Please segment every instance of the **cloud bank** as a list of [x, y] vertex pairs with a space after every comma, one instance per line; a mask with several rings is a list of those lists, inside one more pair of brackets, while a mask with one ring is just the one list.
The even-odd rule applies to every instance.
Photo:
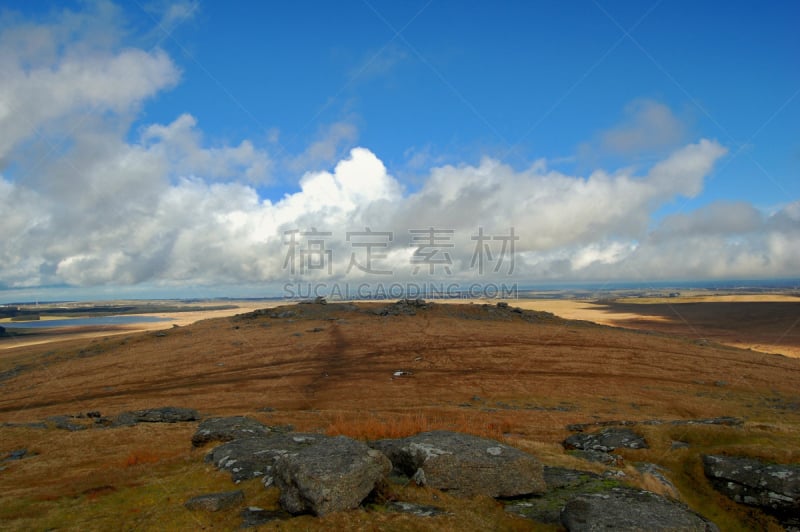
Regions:
[[[594, 171], [585, 176], [566, 175], [548, 167], [544, 158], [519, 171], [491, 157], [475, 165], [453, 165], [431, 168], [422, 186], [410, 194], [376, 155], [365, 147], [354, 148], [327, 171], [314, 170], [356, 138], [356, 128], [343, 122], [327, 127], [329, 135], [290, 158], [285, 165], [297, 174], [296, 191], [272, 200], [263, 196], [263, 186], [272, 180], [276, 154], [248, 138], [232, 145], [218, 145], [208, 140], [189, 109], [169, 122], [132, 129], [135, 118], [147, 101], [180, 82], [180, 69], [164, 51], [122, 48], [104, 22], [113, 18], [105, 6], [84, 19], [72, 13], [59, 24], [19, 25], [0, 34], [0, 221], [0, 287], [17, 288], [66, 284], [86, 287], [104, 285], [220, 286], [328, 276], [327, 268], [291, 272], [291, 250], [305, 252], [322, 241], [333, 277], [385, 281], [352, 264], [363, 265], [364, 242], [374, 243], [375, 270], [392, 271], [395, 279], [412, 277], [417, 244], [412, 230], [451, 230], [438, 256], [447, 253], [452, 278], [475, 277], [476, 234], [483, 229], [497, 259], [502, 238], [514, 229], [515, 261], [513, 277], [525, 281], [631, 280], [792, 277], [800, 270], [800, 202], [790, 203], [767, 215], [746, 203], [713, 203], [697, 211], [670, 216], [655, 224], [655, 212], [677, 198], [693, 198], [702, 192], [704, 181], [728, 150], [715, 140], [701, 139], [678, 147], [647, 168]], [[630, 120], [600, 139], [619, 153], [667, 144], [685, 135], [669, 111], [659, 104], [641, 102], [632, 107]], [[392, 234], [380, 240], [351, 233], [369, 231]], [[296, 255], [300, 262], [318, 255]]]

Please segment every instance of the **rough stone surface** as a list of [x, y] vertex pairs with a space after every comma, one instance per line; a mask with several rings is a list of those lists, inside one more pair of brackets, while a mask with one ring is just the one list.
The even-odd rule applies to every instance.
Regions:
[[606, 452], [612, 451], [618, 448], [643, 449], [648, 447], [648, 445], [642, 436], [627, 428], [604, 428], [598, 432], [573, 434], [564, 440], [564, 448], [571, 449], [592, 450]]
[[566, 503], [561, 512], [561, 523], [569, 532], [589, 532], [610, 530], [623, 531], [718, 532], [718, 528], [712, 523], [682, 504], [650, 492], [628, 488], [617, 487], [605, 492], [580, 495]]
[[193, 421], [198, 421], [200, 417], [197, 411], [189, 408], [169, 407], [162, 407], [158, 408], [126, 412], [119, 414], [114, 421], [114, 425], [132, 425], [143, 422], [156, 423], [171, 423]]
[[190, 510], [201, 510], [213, 512], [229, 508], [238, 504], [244, 503], [244, 493], [240, 490], [207, 494], [194, 497], [186, 501], [183, 505]]
[[278, 458], [275, 463], [275, 484], [281, 490], [280, 501], [281, 507], [294, 514], [309, 512], [319, 515], [355, 508], [369, 495], [378, 481], [391, 471], [391, 463], [383, 454], [368, 447], [362, 443], [343, 436], [337, 436], [306, 447], [296, 452], [288, 453]]
[[396, 470], [412, 478], [419, 484], [450, 492], [455, 495], [468, 497], [481, 494], [493, 497], [512, 497], [542, 492], [545, 488], [541, 463], [534, 457], [522, 451], [493, 440], [447, 431], [432, 431], [397, 440], [379, 440], [371, 445], [388, 456]]
[[210, 418], [201, 422], [192, 438], [192, 444], [196, 447], [200, 447], [211, 441], [218, 441], [225, 442], [237, 439], [250, 437], [265, 436], [270, 433], [270, 429], [258, 421], [252, 418], [241, 416], [234, 417]]
[[214, 464], [218, 469], [230, 472], [233, 481], [237, 483], [243, 480], [259, 477], [264, 477], [264, 483], [267, 487], [273, 483], [273, 468], [276, 458], [286, 454], [296, 452], [305, 447], [319, 443], [328, 437], [317, 434], [288, 433], [275, 435], [237, 439], [223, 444], [212, 449], [205, 457], [205, 461]]
[[718, 455], [703, 455], [704, 472], [716, 489], [737, 502], [757, 507], [775, 516], [786, 526], [800, 526], [800, 464], [783, 465], [777, 464], [766, 464], [758, 460], [749, 458]]
[[394, 501], [386, 504], [385, 507], [387, 511], [409, 514], [419, 517], [434, 517], [440, 515], [444, 515], [449, 513], [439, 507], [399, 501]]
[[619, 481], [604, 479], [595, 473], [558, 467], [552, 467], [544, 466], [544, 477], [548, 490], [540, 496], [517, 499], [508, 502], [505, 508], [507, 512], [542, 523], [551, 524], [560, 524], [560, 511], [568, 501], [582, 494], [606, 491], [619, 485]]

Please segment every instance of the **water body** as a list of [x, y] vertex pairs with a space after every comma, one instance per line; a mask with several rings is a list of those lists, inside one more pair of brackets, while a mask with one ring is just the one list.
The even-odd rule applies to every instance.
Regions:
[[171, 319], [152, 316], [128, 315], [122, 315], [118, 316], [106, 316], [79, 318], [70, 318], [47, 320], [23, 322], [6, 322], [0, 323], [0, 325], [8, 329], [23, 329], [50, 328], [80, 326], [117, 325], [171, 321]]

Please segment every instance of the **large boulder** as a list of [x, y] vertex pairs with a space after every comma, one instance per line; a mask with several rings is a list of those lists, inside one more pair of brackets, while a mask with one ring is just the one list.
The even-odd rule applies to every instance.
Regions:
[[608, 452], [620, 448], [641, 449], [648, 448], [648, 445], [643, 437], [628, 428], [621, 428], [611, 427], [600, 430], [599, 432], [574, 434], [565, 439], [563, 444], [566, 449], [575, 449]]
[[322, 442], [327, 436], [316, 434], [290, 433], [267, 436], [244, 438], [231, 441], [218, 446], [211, 450], [205, 457], [205, 461], [214, 464], [218, 469], [227, 471], [231, 473], [232, 480], [236, 483], [252, 478], [263, 477], [265, 486], [270, 486], [273, 481], [273, 467], [277, 458], [285, 454], [297, 452], [303, 448]]
[[541, 463], [534, 457], [522, 451], [493, 440], [449, 431], [434, 431], [419, 434], [407, 438], [372, 442], [372, 447], [386, 454], [398, 471], [415, 479], [419, 484], [450, 492], [455, 495], [469, 497], [481, 494], [493, 497], [513, 497], [543, 492], [546, 488]]
[[680, 503], [650, 492], [628, 488], [617, 487], [605, 492], [580, 495], [567, 502], [561, 512], [561, 523], [569, 532], [590, 532], [610, 530], [620, 531], [677, 532], [719, 532], [717, 526]]
[[767, 464], [752, 458], [717, 455], [704, 455], [703, 460], [705, 475], [711, 482], [715, 489], [737, 502], [757, 507], [777, 517], [785, 526], [800, 526], [800, 464], [783, 465], [777, 464]]
[[260, 422], [252, 418], [241, 416], [233, 417], [211, 418], [201, 421], [192, 439], [192, 444], [196, 447], [200, 447], [211, 441], [218, 441], [225, 442], [242, 438], [249, 438], [269, 435], [270, 429]]
[[383, 454], [368, 447], [362, 443], [343, 436], [338, 436], [281, 456], [274, 462], [275, 484], [281, 491], [280, 504], [287, 511], [295, 514], [309, 512], [318, 515], [355, 508], [364, 500], [375, 487], [377, 482], [391, 472], [391, 463]]

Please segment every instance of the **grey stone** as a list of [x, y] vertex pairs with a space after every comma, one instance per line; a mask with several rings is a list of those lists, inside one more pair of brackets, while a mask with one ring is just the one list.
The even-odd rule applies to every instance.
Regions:
[[25, 447], [21, 449], [17, 449], [10, 452], [2, 461], [11, 461], [20, 460], [24, 458], [28, 455], [28, 451]]
[[717, 455], [703, 455], [704, 473], [715, 489], [737, 502], [756, 507], [776, 517], [786, 526], [800, 526], [800, 464], [768, 464], [752, 458]]
[[399, 501], [394, 501], [386, 504], [385, 507], [387, 511], [409, 514], [419, 517], [434, 517], [440, 515], [446, 515], [448, 512], [439, 507]]
[[272, 521], [288, 519], [292, 517], [292, 515], [282, 510], [267, 510], [256, 507], [249, 507], [241, 511], [240, 517], [243, 519], [239, 529], [246, 529], [260, 526]]
[[421, 299], [403, 299], [375, 311], [376, 314], [383, 316], [399, 316], [401, 315], [414, 316], [418, 310], [428, 309], [434, 303], [428, 303]]
[[545, 488], [541, 463], [534, 457], [520, 450], [493, 440], [447, 431], [432, 431], [397, 440], [381, 440], [370, 444], [388, 456], [396, 470], [414, 479], [419, 484], [450, 492], [455, 495], [468, 497], [480, 494], [496, 497], [512, 497], [542, 492]]
[[362, 443], [343, 436], [337, 436], [306, 447], [296, 452], [286, 454], [278, 458], [275, 463], [275, 484], [281, 490], [280, 503], [283, 508], [293, 514], [309, 512], [318, 515], [355, 508], [372, 492], [378, 481], [386, 476], [391, 470], [391, 463], [383, 454], [368, 447]]
[[244, 502], [244, 493], [240, 490], [223, 492], [200, 495], [187, 500], [183, 505], [190, 510], [200, 510], [214, 512], [228, 508]]
[[273, 476], [273, 467], [278, 457], [292, 452], [296, 452], [303, 448], [320, 442], [327, 438], [323, 435], [313, 434], [289, 433], [239, 439], [228, 442], [214, 448], [205, 456], [205, 461], [214, 464], [218, 469], [230, 472], [233, 481], [237, 483], [241, 481], [264, 476], [265, 485], [271, 485]]
[[237, 439], [260, 436], [265, 436], [270, 433], [270, 429], [260, 422], [252, 418], [241, 416], [212, 418], [206, 419], [201, 422], [192, 438], [192, 444], [196, 447], [200, 447], [211, 441], [218, 441], [225, 442]]
[[682, 532], [715, 532], [719, 530], [714, 524], [682, 504], [650, 492], [628, 488], [616, 487], [605, 492], [580, 495], [567, 502], [561, 512], [561, 523], [569, 532], [589, 532], [610, 530], [621, 531], [642, 531], [655, 532], [659, 531]]
[[592, 450], [606, 452], [612, 451], [620, 447], [634, 449], [640, 449], [649, 448], [644, 438], [630, 429], [613, 427], [603, 429], [598, 432], [573, 434], [564, 440], [564, 448], [571, 449]]
[[618, 481], [605, 479], [595, 473], [558, 467], [544, 466], [544, 477], [548, 490], [540, 496], [513, 499], [506, 504], [505, 511], [541, 523], [560, 524], [560, 511], [568, 501], [583, 493], [595, 493], [609, 490], [620, 485]]
[[195, 409], [174, 407], [159, 407], [161, 408], [148, 409], [135, 411], [123, 412], [116, 417], [113, 424], [116, 426], [127, 426], [142, 422], [153, 423], [170, 423], [196, 421], [201, 418]]
[[67, 430], [71, 432], [83, 430], [87, 428], [85, 425], [78, 424], [73, 422], [71, 416], [61, 415], [53, 416], [46, 418], [46, 421], [52, 424], [55, 428], [63, 430]]

